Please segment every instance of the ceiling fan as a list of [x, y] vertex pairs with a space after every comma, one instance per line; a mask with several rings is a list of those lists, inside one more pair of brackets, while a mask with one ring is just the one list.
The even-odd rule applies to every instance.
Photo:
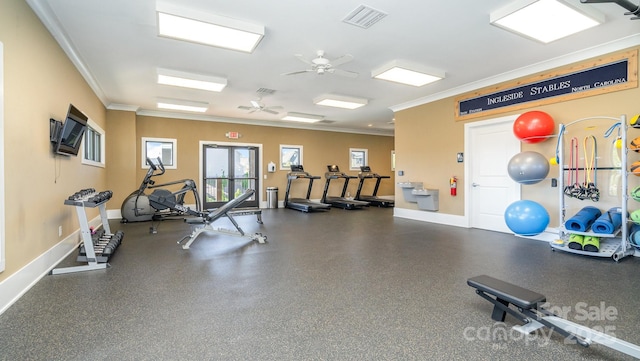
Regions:
[[267, 107], [262, 103], [260, 98], [257, 99], [259, 100], [251, 100], [250, 102], [251, 106], [243, 106], [245, 105], [238, 106], [239, 109], [248, 110], [249, 110], [249, 113], [260, 112], [264, 112], [272, 114], [279, 114], [279, 112], [274, 110], [275, 109], [282, 109], [282, 106], [271, 106]]
[[300, 54], [295, 54], [294, 56], [304, 63], [309, 65], [311, 68], [282, 74], [283, 75], [295, 75], [310, 72], [314, 72], [319, 75], [323, 75], [327, 73], [339, 75], [354, 78], [358, 76], [357, 72], [349, 71], [335, 68], [338, 66], [349, 62], [353, 60], [353, 56], [349, 54], [346, 54], [333, 60], [330, 60], [324, 57], [325, 54], [323, 50], [319, 50], [316, 52], [317, 57], [311, 60], [306, 59]]

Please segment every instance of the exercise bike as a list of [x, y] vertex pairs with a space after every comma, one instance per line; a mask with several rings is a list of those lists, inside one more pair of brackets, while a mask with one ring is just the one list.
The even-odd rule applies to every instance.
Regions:
[[[165, 174], [165, 168], [160, 158], [154, 160], [147, 158], [149, 168], [143, 180], [138, 189], [125, 198], [121, 207], [122, 223], [158, 220], [169, 217], [178, 217], [188, 215], [201, 215], [201, 205], [195, 182], [191, 179], [184, 179], [156, 185], [152, 178]], [[184, 206], [184, 196], [190, 192], [192, 193], [195, 199], [195, 210]], [[174, 192], [169, 190], [160, 188], [174, 185], [183, 184], [182, 188]], [[146, 194], [146, 189], [153, 189], [152, 194]]]

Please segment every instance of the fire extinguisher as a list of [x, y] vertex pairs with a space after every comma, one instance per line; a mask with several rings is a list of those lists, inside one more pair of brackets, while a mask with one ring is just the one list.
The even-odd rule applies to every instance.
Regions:
[[452, 176], [454, 177], [450, 178], [450, 195], [452, 196], [456, 196], [457, 194], [457, 178], [456, 176]]

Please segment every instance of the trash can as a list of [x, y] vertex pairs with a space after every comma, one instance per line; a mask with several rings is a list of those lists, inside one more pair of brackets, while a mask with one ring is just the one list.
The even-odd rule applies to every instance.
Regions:
[[267, 197], [266, 199], [267, 201], [267, 208], [273, 209], [278, 208], [278, 188], [276, 187], [266, 187]]

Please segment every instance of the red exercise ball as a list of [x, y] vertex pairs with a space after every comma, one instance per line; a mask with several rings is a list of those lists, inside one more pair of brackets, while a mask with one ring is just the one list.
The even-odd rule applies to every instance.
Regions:
[[528, 143], [536, 143], [541, 142], [547, 139], [549, 135], [553, 134], [555, 127], [554, 119], [547, 113], [540, 111], [530, 111], [522, 114], [516, 119], [513, 125], [513, 131], [515, 136], [523, 142]]

